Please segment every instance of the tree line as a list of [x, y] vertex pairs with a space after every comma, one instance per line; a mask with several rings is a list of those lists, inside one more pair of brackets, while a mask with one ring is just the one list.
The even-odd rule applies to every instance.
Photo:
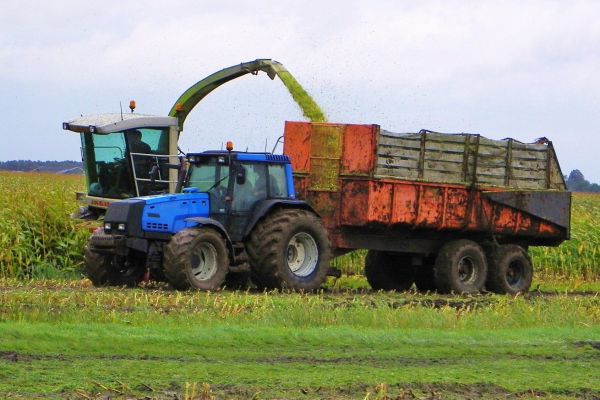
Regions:
[[575, 168], [569, 175], [566, 179], [567, 186], [570, 191], [577, 192], [600, 192], [600, 185], [596, 183], [592, 183], [585, 179], [583, 173], [579, 170]]
[[66, 161], [51, 161], [17, 160], [12, 160], [10, 161], [0, 161], [0, 170], [16, 171], [23, 172], [43, 172], [54, 173], [75, 174], [79, 174], [83, 173], [82, 166], [82, 162], [78, 161], [64, 160]]

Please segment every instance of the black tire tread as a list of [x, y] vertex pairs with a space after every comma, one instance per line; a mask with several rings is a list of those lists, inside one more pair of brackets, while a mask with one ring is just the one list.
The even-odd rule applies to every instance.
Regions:
[[97, 287], [116, 286], [120, 286], [135, 287], [141, 282], [145, 271], [142, 269], [137, 270], [131, 275], [126, 276], [121, 274], [115, 270], [111, 263], [113, 256], [97, 253], [86, 246], [84, 256], [85, 265], [84, 270], [85, 275], [91, 280], [93, 285]]
[[[487, 276], [487, 264], [485, 254], [480, 245], [473, 241], [465, 239], [457, 239], [444, 244], [437, 255], [434, 266], [434, 279], [437, 290], [441, 293], [477, 293], [484, 287]], [[482, 265], [476, 283], [471, 288], [462, 286], [457, 280], [455, 276], [454, 265], [453, 261], [460, 252], [471, 251], [480, 259]]]
[[[486, 288], [494, 293], [503, 294], [514, 294], [527, 292], [531, 285], [533, 274], [533, 269], [531, 259], [526, 250], [520, 246], [512, 244], [506, 244], [498, 247], [492, 250], [489, 255], [488, 277], [486, 283]], [[528, 264], [529, 271], [527, 273], [524, 284], [517, 290], [511, 288], [505, 280], [505, 271], [503, 271], [502, 266], [505, 262], [505, 258], [513, 256], [522, 256]]]
[[90, 250], [88, 246], [86, 246], [84, 256], [84, 274], [91, 280], [93, 285], [97, 287], [110, 286], [108, 266], [105, 255]]
[[[310, 211], [298, 209], [278, 209], [268, 215], [256, 225], [246, 243], [246, 249], [252, 268], [252, 279], [259, 289], [289, 288], [287, 289], [310, 291], [318, 289], [325, 280], [329, 266], [330, 254], [330, 245], [327, 234], [319, 218]], [[313, 277], [310, 281], [292, 281], [282, 272], [284, 256], [281, 252], [282, 241], [292, 229], [300, 224], [306, 224], [313, 227], [320, 237], [315, 238], [317, 242], [322, 241], [319, 251], [319, 264]]]
[[[167, 280], [175, 289], [184, 290], [194, 287], [190, 282], [186, 269], [186, 266], [190, 257], [189, 253], [190, 247], [197, 238], [202, 234], [214, 235], [219, 240], [224, 241], [222, 235], [213, 229], [207, 228], [185, 229], [175, 234], [164, 248], [163, 263], [163, 268], [164, 274]], [[208, 290], [217, 290], [224, 280], [229, 267], [229, 261], [228, 259], [224, 271], [220, 269], [217, 274], [223, 275], [220, 283], [213, 288]]]

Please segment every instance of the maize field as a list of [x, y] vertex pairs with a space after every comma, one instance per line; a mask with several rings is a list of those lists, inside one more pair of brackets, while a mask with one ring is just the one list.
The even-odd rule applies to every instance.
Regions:
[[[35, 278], [56, 278], [79, 277], [83, 261], [83, 251], [89, 232], [90, 224], [70, 219], [70, 214], [77, 209], [74, 192], [83, 189], [83, 178], [79, 176], [0, 172], [0, 277], [24, 279]], [[543, 276], [596, 280], [600, 278], [600, 195], [577, 193], [573, 195], [571, 239], [556, 248], [544, 247], [531, 247], [530, 251], [537, 274]], [[361, 275], [364, 264], [365, 251], [358, 251], [335, 259], [333, 265], [341, 270], [343, 274], [352, 276]]]

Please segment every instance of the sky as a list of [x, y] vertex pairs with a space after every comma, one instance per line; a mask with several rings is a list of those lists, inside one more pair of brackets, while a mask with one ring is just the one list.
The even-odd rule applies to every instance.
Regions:
[[[27, 0], [3, 0], [0, 10], [0, 108], [4, 114], [0, 146], [0, 160], [26, 159], [41, 160], [80, 159], [79, 135], [61, 129], [62, 122], [84, 115], [119, 111], [119, 102], [126, 110], [130, 99], [136, 99], [138, 112], [165, 116], [181, 93], [202, 78], [225, 67], [263, 57], [280, 61], [320, 104], [331, 122], [380, 124], [381, 128], [402, 133], [423, 130], [477, 133], [495, 139], [511, 137], [528, 143], [543, 135], [553, 141], [564, 175], [577, 167], [589, 181], [600, 182], [598, 136], [600, 132], [600, 1], [376, 1], [287, 1], [115, 1], [89, 2], [69, 0], [46, 2]], [[270, 151], [283, 130], [285, 120], [303, 120], [302, 114], [278, 79], [271, 81], [263, 72], [257, 76], [248, 75], [220, 87], [201, 102], [188, 117], [179, 143], [186, 152], [221, 148], [223, 141], [232, 140], [238, 150]]]

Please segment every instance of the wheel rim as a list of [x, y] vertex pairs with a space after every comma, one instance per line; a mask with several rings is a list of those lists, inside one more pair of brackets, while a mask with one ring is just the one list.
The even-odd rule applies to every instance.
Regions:
[[475, 263], [473, 259], [468, 256], [464, 256], [466, 257], [461, 258], [458, 264], [458, 277], [461, 282], [467, 284], [473, 283], [477, 278], [477, 273]]
[[507, 284], [511, 287], [517, 287], [520, 283], [523, 278], [524, 272], [524, 266], [519, 260], [514, 260], [508, 265], [505, 276]]
[[287, 264], [290, 269], [296, 276], [305, 277], [313, 273], [318, 263], [318, 248], [316, 243], [312, 236], [303, 232], [301, 232], [294, 235], [288, 243], [287, 252]]
[[196, 280], [203, 281], [208, 280], [214, 276], [218, 269], [217, 254], [216, 248], [210, 243], [201, 243], [195, 247], [192, 256], [192, 267], [191, 271]]

